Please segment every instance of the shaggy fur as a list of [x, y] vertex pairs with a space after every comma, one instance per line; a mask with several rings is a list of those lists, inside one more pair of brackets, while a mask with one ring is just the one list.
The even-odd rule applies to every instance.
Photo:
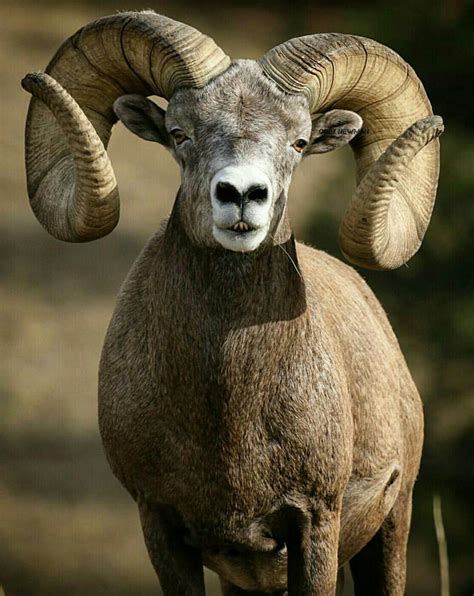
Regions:
[[[357, 595], [402, 595], [405, 581], [405, 554], [410, 518], [411, 494], [419, 463], [422, 440], [422, 415], [419, 397], [384, 312], [363, 280], [349, 267], [294, 240], [286, 211], [287, 193], [293, 170], [302, 157], [291, 145], [299, 136], [308, 139], [307, 154], [338, 146], [353, 137], [342, 136], [329, 143], [319, 130], [333, 130], [338, 110], [329, 112], [312, 123], [305, 98], [285, 95], [251, 62], [242, 60], [201, 90], [181, 89], [171, 99], [166, 114], [132, 95], [119, 99], [114, 107], [121, 120], [139, 136], [155, 138], [171, 150], [181, 167], [182, 185], [167, 225], [149, 242], [125, 282], [107, 335], [100, 368], [100, 430], [113, 471], [138, 503], [146, 544], [166, 596], [203, 596], [203, 564], [219, 573], [225, 595], [287, 594], [291, 596], [332, 596], [336, 590], [339, 567], [351, 559]], [[213, 236], [210, 188], [213, 175], [228, 164], [263, 163], [273, 184], [268, 235], [256, 250], [235, 252], [222, 248]], [[356, 113], [339, 111], [345, 121], [362, 124]], [[172, 141], [177, 128], [181, 143]]]
[[100, 428], [112, 469], [138, 503], [149, 552], [165, 594], [203, 595], [202, 562], [219, 573], [227, 595], [287, 591], [292, 596], [329, 595], [335, 592], [337, 567], [351, 560], [358, 595], [403, 594], [406, 545], [409, 525], [411, 493], [418, 468], [422, 441], [422, 405], [385, 314], [364, 281], [349, 267], [290, 238], [283, 247], [275, 246], [243, 255], [216, 248], [195, 248], [184, 231], [178, 214], [183, 197], [179, 197], [165, 231], [157, 234], [143, 251], [122, 289], [106, 340], [100, 370]]
[[[26, 126], [26, 166], [30, 201], [37, 218], [54, 237], [77, 242], [103, 237], [115, 227], [119, 214], [119, 191], [106, 148], [116, 116], [135, 134], [166, 146], [181, 168], [181, 186], [169, 221], [149, 242], [124, 283], [107, 336], [100, 366], [99, 395], [100, 430], [111, 468], [137, 502], [147, 547], [165, 596], [204, 596], [203, 563], [220, 574], [224, 595], [333, 596], [342, 586], [341, 565], [350, 560], [357, 596], [401, 596], [404, 592], [406, 548], [410, 522], [411, 495], [419, 464], [423, 431], [421, 402], [385, 314], [367, 286], [351, 268], [294, 240], [287, 214], [287, 196], [293, 172], [304, 156], [330, 151], [353, 140], [358, 185], [340, 226], [340, 247], [352, 262], [370, 268], [396, 268], [407, 262], [420, 246], [435, 201], [442, 119], [434, 115], [417, 75], [397, 54], [374, 41], [345, 34], [316, 34], [291, 40], [267, 52], [259, 61], [231, 60], [210, 39], [190, 27], [149, 11], [106, 16], [82, 28], [61, 46], [44, 73], [29, 73], [21, 84], [33, 95]], [[155, 94], [170, 100], [166, 112], [145, 97]]]

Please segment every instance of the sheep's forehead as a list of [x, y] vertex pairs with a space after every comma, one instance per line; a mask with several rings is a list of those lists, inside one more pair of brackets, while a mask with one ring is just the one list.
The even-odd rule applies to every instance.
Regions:
[[307, 101], [303, 96], [287, 94], [279, 90], [277, 86], [265, 76], [257, 63], [249, 60], [235, 61], [225, 72], [202, 89], [180, 89], [170, 101], [168, 118], [196, 128], [213, 130], [220, 134], [245, 135], [268, 133], [280, 134], [309, 125], [310, 119]]

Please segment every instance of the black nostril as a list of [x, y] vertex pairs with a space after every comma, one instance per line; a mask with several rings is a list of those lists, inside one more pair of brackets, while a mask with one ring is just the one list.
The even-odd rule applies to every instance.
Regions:
[[257, 185], [249, 188], [247, 192], [245, 193], [245, 197], [250, 201], [254, 201], [261, 202], [265, 201], [268, 197], [268, 189], [264, 186], [257, 186]]
[[223, 203], [233, 203], [240, 204], [242, 200], [242, 197], [240, 193], [232, 184], [225, 182], [219, 182], [216, 186], [215, 192], [218, 200]]

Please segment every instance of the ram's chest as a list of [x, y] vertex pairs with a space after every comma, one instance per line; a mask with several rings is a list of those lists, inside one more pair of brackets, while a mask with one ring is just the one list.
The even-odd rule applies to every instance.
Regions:
[[[181, 330], [184, 335], [174, 349], [164, 341], [155, 363], [156, 384], [153, 410], [149, 409], [145, 423], [147, 427], [140, 451], [146, 450], [154, 463], [155, 486], [163, 500], [171, 500], [182, 509], [196, 502], [208, 503], [210, 499], [231, 510], [249, 507], [242, 500], [251, 492], [254, 507], [266, 506], [281, 494], [313, 490], [320, 477], [325, 476], [344, 446], [349, 417], [341, 405], [345, 397], [341, 392], [342, 382], [335, 375], [334, 355], [319, 349], [319, 344], [310, 328], [288, 321], [234, 329], [222, 329], [213, 334], [199, 336], [191, 330]], [[333, 441], [327, 441], [330, 431]], [[341, 441], [333, 439], [339, 433]], [[149, 477], [144, 484], [150, 486]]]

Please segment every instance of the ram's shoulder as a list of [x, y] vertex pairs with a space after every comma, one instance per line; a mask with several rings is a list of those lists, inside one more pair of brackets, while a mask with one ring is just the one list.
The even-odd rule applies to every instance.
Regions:
[[297, 243], [297, 251], [299, 264], [307, 286], [308, 298], [313, 299], [316, 304], [338, 312], [341, 317], [345, 315], [353, 317], [355, 313], [365, 316], [374, 317], [385, 329], [391, 336], [392, 332], [385, 312], [377, 298], [362, 276], [351, 266], [332, 256], [323, 251], [315, 249], [302, 243]]
[[359, 273], [351, 266], [321, 250], [316, 249], [308, 245], [298, 242], [297, 245], [297, 252], [299, 263], [307, 279], [312, 282], [333, 286], [344, 284], [348, 290], [353, 288], [358, 291], [365, 289], [369, 289], [366, 283]]
[[155, 279], [161, 270], [159, 264], [162, 254], [163, 238], [166, 227], [166, 220], [148, 241], [135, 260], [123, 282], [117, 297], [115, 310], [115, 314], [120, 312], [131, 318], [131, 312], [135, 312], [147, 309], [147, 304], [151, 299], [154, 287], [159, 286], [159, 280]]

